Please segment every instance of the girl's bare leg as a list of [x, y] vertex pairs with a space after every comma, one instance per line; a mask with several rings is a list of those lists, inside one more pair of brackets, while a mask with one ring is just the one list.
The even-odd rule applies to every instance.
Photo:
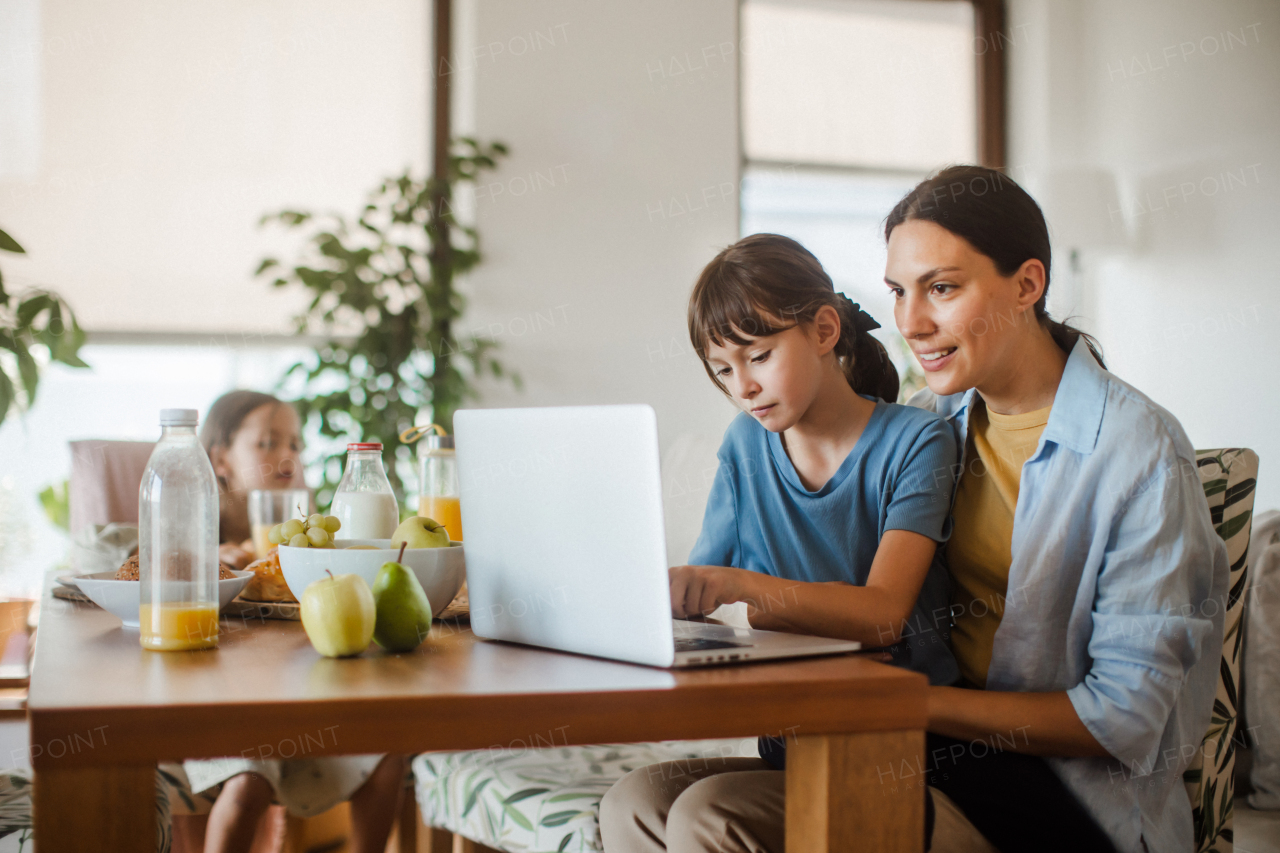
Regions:
[[350, 853], [383, 853], [395, 819], [399, 813], [407, 765], [407, 756], [391, 754], [384, 757], [369, 777], [351, 798], [351, 826]]

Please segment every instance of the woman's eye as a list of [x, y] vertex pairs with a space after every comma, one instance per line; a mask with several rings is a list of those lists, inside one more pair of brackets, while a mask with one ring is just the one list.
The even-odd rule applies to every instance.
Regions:
[[890, 287], [889, 289], [894, 298], [901, 298], [904, 294], [904, 290], [900, 287]]
[[947, 283], [935, 283], [930, 287], [933, 291], [941, 295], [944, 295], [955, 289], [955, 285]]

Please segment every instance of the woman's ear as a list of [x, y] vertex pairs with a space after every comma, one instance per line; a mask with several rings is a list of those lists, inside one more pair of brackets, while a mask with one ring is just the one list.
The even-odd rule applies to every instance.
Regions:
[[1015, 278], [1018, 288], [1018, 304], [1020, 308], [1031, 308], [1038, 302], [1044, 294], [1047, 285], [1044, 264], [1039, 259], [1027, 259], [1015, 274]]

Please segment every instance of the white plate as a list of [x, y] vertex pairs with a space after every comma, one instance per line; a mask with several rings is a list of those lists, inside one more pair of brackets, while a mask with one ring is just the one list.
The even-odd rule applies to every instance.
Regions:
[[[115, 580], [115, 572], [100, 572], [74, 577], [76, 587], [96, 604], [120, 618], [126, 628], [139, 629], [140, 581]], [[255, 573], [246, 571], [234, 571], [235, 578], [218, 580], [219, 608], [224, 608], [248, 583]]]

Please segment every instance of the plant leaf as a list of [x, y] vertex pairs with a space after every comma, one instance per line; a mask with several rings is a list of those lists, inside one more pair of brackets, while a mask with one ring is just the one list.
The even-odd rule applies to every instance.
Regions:
[[4, 231], [0, 229], [0, 250], [8, 251], [14, 253], [21, 253], [25, 254], [25, 249], [20, 245], [8, 234]]
[[20, 330], [30, 327], [32, 323], [39, 313], [52, 307], [57, 303], [47, 294], [40, 293], [25, 300], [19, 304], [17, 312], [17, 323]]
[[12, 383], [7, 374], [2, 370], [0, 370], [0, 423], [2, 423], [10, 407], [15, 395]]
[[39, 378], [38, 369], [35, 361], [31, 356], [25, 344], [21, 338], [15, 338], [14, 342], [16, 346], [13, 350], [15, 354], [23, 387], [27, 397], [26, 404], [28, 408], [34, 404]]

